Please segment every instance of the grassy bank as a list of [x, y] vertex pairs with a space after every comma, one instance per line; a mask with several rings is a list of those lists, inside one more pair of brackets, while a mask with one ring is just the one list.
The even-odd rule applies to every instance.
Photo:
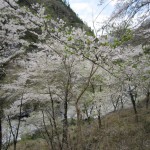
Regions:
[[[136, 123], [134, 113], [132, 109], [125, 109], [110, 113], [103, 118], [102, 119], [102, 125], [100, 129], [98, 126], [98, 121], [94, 120], [89, 123], [84, 121], [82, 123], [82, 129], [80, 145], [79, 145], [77, 149], [76, 138], [76, 126], [74, 125], [70, 125], [69, 128], [69, 149], [76, 150], [130, 150], [149, 150], [150, 148], [150, 109], [146, 109], [143, 107], [139, 108], [138, 109], [138, 117], [139, 121], [137, 122]], [[38, 133], [33, 136], [29, 138], [25, 138], [18, 143], [17, 145], [17, 149], [20, 150], [49, 150], [46, 142], [39, 133]], [[12, 146], [11, 148], [8, 150], [12, 150]]]

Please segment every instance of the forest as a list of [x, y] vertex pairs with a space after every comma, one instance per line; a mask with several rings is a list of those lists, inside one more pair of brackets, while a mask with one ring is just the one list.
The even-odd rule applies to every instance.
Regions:
[[[99, 29], [94, 28], [93, 30], [85, 24], [71, 8], [69, 2], [62, 0], [0, 0], [0, 150], [150, 150], [150, 105], [149, 107], [150, 96], [150, 0], [117, 0], [116, 6], [112, 14], [103, 24]], [[104, 1], [100, 0], [100, 4], [103, 5]], [[108, 5], [104, 5], [103, 10]]]

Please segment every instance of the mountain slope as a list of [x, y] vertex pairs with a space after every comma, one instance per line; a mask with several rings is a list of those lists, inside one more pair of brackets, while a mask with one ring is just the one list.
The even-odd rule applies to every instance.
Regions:
[[47, 13], [49, 18], [55, 19], [60, 18], [58, 19], [63, 19], [67, 24], [67, 26], [70, 26], [82, 28], [86, 30], [88, 34], [92, 34], [93, 36], [93, 31], [92, 33], [91, 28], [86, 25], [78, 16], [75, 12], [71, 9], [69, 4], [67, 4], [61, 0], [19, 0], [19, 2], [21, 5], [25, 5], [29, 7], [33, 3], [38, 3], [44, 6], [46, 10], [46, 14]]

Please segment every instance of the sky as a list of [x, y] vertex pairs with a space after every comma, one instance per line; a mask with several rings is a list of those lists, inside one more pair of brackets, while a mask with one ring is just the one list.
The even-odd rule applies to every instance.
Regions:
[[[117, 0], [103, 0], [103, 5], [99, 5], [101, 0], [68, 0], [71, 8], [75, 11], [82, 20], [88, 24], [88, 26], [89, 26], [93, 29], [94, 29], [93, 25], [93, 21], [94, 21], [94, 25], [97, 30], [101, 26], [103, 21], [104, 21], [109, 17], [113, 10]], [[107, 5], [107, 7], [102, 11], [105, 6]], [[101, 12], [101, 11], [103, 12], [101, 14], [100, 11]], [[99, 17], [98, 15], [100, 13]]]

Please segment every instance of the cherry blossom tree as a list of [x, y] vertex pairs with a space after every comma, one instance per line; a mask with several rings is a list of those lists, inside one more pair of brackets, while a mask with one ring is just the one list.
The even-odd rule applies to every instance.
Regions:
[[112, 15], [111, 20], [116, 19], [120, 17], [123, 17], [120, 19], [124, 20], [123, 19], [128, 23], [134, 21], [132, 20], [136, 20], [137, 22], [136, 27], [138, 24], [138, 26], [143, 22], [148, 19], [149, 19], [149, 15], [150, 13], [149, 8], [149, 4], [150, 4], [149, 0], [143, 0], [139, 1], [133, 0], [122, 0], [124, 1], [118, 0], [116, 6], [116, 8]]
[[[1, 0], [0, 3], [1, 3], [0, 10], [0, 38], [1, 36], [0, 43], [0, 76], [1, 80], [2, 78], [5, 74], [5, 70], [4, 68], [10, 61], [15, 59], [15, 58], [20, 56], [20, 55], [25, 53], [29, 47], [33, 45], [37, 40], [39, 37], [40, 39], [41, 34], [39, 34], [34, 30], [41, 30], [41, 26], [43, 25], [44, 21], [44, 9], [38, 5], [36, 5], [32, 6], [37, 8], [37, 15], [34, 15], [30, 10], [25, 7], [20, 7], [17, 3], [17, 1], [9, 0]], [[0, 119], [2, 123], [2, 114], [3, 108], [1, 108], [1, 112]], [[34, 37], [35, 40], [36, 38], [36, 41], [34, 40], [29, 41], [29, 37]], [[2, 98], [0, 102], [1, 104], [4, 103]], [[0, 132], [2, 133], [2, 128]], [[0, 138], [1, 140], [2, 142], [2, 138]], [[0, 147], [2, 147], [1, 145], [0, 143]]]
[[[5, 65], [5, 64], [19, 55], [23, 53], [25, 53], [29, 46], [31, 46], [38, 40], [40, 36], [43, 36], [40, 34], [38, 34], [37, 30], [42, 30], [41, 28], [44, 24], [44, 9], [41, 7], [37, 5], [33, 5], [32, 7], [34, 8], [35, 6], [37, 9], [37, 15], [34, 15], [29, 9], [25, 7], [21, 7], [14, 1], [1, 0], [1, 4], [0, 8], [1, 14], [0, 22], [1, 30], [1, 43], [0, 47], [1, 57], [1, 62], [0, 60], [1, 65]], [[31, 39], [31, 40], [29, 39], [30, 37]]]
[[[137, 116], [137, 103], [136, 99], [140, 99], [140, 95], [145, 95], [140, 91], [145, 91], [148, 98], [149, 96], [149, 59], [149, 55], [146, 54], [147, 50], [147, 46], [137, 45], [136, 47], [127, 42], [125, 46], [124, 43], [131, 34], [130, 30], [127, 30], [129, 34], [125, 34], [122, 41], [122, 37], [116, 41], [115, 40], [111, 43], [108, 36], [104, 37], [100, 37], [88, 36], [84, 30], [77, 28], [67, 27], [64, 21], [60, 19], [53, 20], [47, 18], [44, 14], [44, 8], [43, 8], [37, 4], [32, 6], [37, 11], [33, 13], [29, 8], [19, 6], [14, 0], [0, 0], [1, 4], [0, 8], [1, 14], [0, 23], [1, 33], [0, 31], [1, 39], [0, 48], [1, 58], [0, 63], [3, 67], [13, 61], [22, 54], [24, 59], [21, 72], [17, 80], [12, 83], [8, 83], [0, 87], [8, 90], [13, 88], [13, 92], [20, 91], [25, 87], [24, 99], [22, 102], [22, 106], [35, 100], [39, 103], [43, 103], [50, 102], [52, 111], [49, 111], [52, 117], [55, 128], [55, 132], [60, 149], [65, 149], [69, 147], [68, 130], [68, 110], [71, 104], [75, 107], [77, 122], [77, 147], [80, 147], [79, 143], [82, 142], [82, 109], [84, 106], [87, 117], [89, 116], [89, 109], [95, 109], [98, 120], [99, 128], [101, 125], [101, 118], [102, 110], [107, 109], [107, 112], [113, 108], [107, 107], [112, 103], [115, 111], [119, 107], [119, 103], [123, 106], [123, 97], [131, 101], [135, 113]], [[57, 120], [54, 114], [55, 109], [54, 106], [58, 102], [62, 107], [63, 118], [62, 129], [62, 140], [57, 130]], [[48, 134], [47, 123], [45, 120], [45, 115], [49, 107], [45, 108], [41, 106], [43, 123], [46, 131]], [[18, 97], [10, 104], [9, 113], [16, 114], [13, 107], [17, 108]], [[54, 147], [53, 135], [51, 135], [49, 143]], [[93, 108], [86, 105], [89, 101]], [[147, 107], [148, 107], [149, 97], [147, 103]]]

